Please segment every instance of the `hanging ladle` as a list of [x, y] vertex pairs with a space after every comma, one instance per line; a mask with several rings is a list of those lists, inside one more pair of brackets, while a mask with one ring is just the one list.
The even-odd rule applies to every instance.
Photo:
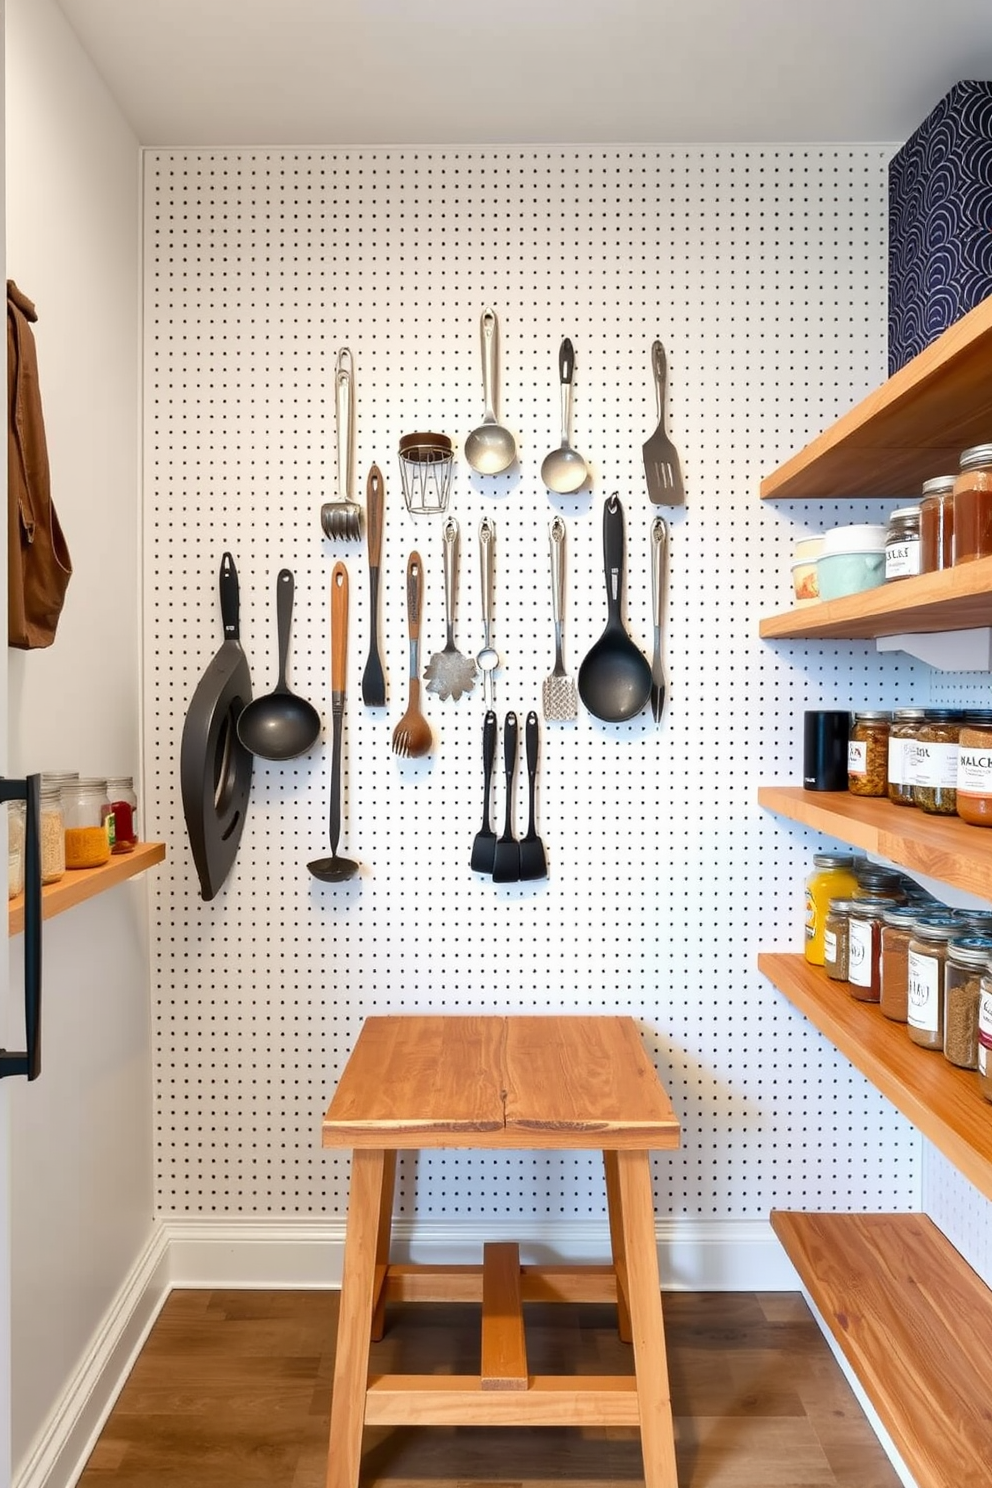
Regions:
[[294, 593], [294, 578], [291, 571], [283, 568], [277, 577], [277, 615], [279, 658], [279, 673], [277, 685], [273, 692], [253, 700], [239, 714], [236, 731], [242, 744], [255, 755], [272, 760], [284, 760], [301, 755], [310, 749], [320, 735], [321, 717], [311, 703], [291, 692], [287, 684], [286, 675]]
[[585, 458], [570, 444], [573, 392], [574, 354], [571, 339], [565, 338], [560, 345], [559, 366], [561, 389], [561, 445], [546, 455], [541, 467], [541, 478], [547, 489], [558, 494], [575, 494], [585, 483], [589, 473]]
[[340, 561], [335, 564], [331, 578], [331, 671], [332, 693], [332, 752], [329, 833], [331, 856], [310, 862], [307, 867], [314, 877], [324, 882], [336, 883], [351, 879], [361, 870], [358, 863], [338, 855], [337, 849], [341, 825], [341, 753], [345, 700], [345, 670], [347, 646], [348, 599], [348, 575], [344, 564]]
[[603, 531], [604, 561], [608, 606], [608, 622], [602, 634], [582, 661], [578, 674], [578, 692], [589, 713], [606, 722], [624, 722], [639, 713], [650, 696], [652, 681], [651, 667], [625, 630], [621, 612], [624, 564], [624, 516], [618, 497], [615, 493], [604, 504]]

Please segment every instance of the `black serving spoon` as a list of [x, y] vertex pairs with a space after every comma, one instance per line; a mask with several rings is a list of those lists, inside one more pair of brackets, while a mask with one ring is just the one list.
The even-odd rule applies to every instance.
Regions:
[[604, 504], [603, 530], [604, 560], [608, 607], [608, 622], [602, 634], [582, 661], [577, 678], [579, 696], [590, 713], [605, 722], [624, 722], [639, 713], [650, 697], [652, 682], [651, 666], [626, 632], [621, 614], [624, 562], [624, 516], [618, 497], [615, 492]]

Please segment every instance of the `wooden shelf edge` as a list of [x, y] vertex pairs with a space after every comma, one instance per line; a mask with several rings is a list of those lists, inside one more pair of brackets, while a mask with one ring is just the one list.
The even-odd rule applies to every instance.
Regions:
[[[165, 857], [165, 843], [138, 843], [133, 852], [113, 856], [107, 864], [97, 868], [69, 871], [58, 883], [46, 886], [42, 889], [42, 918], [47, 920], [118, 885], [163, 861]], [[20, 895], [9, 901], [9, 933], [11, 937], [24, 932], [24, 896]]]
[[988, 1464], [992, 1457], [992, 1429], [983, 1386], [992, 1339], [992, 1293], [929, 1219], [921, 1214], [810, 1214], [772, 1210], [771, 1225], [820, 1313], [920, 1488], [956, 1488], [988, 1482]]
[[926, 634], [976, 628], [992, 624], [992, 558], [984, 558], [943, 571], [911, 577], [850, 596], [791, 609], [759, 620], [759, 636], [764, 639], [872, 639], [891, 634]]
[[948, 1063], [940, 1052], [921, 1049], [910, 1040], [905, 1026], [886, 1019], [875, 1005], [863, 1003], [852, 997], [844, 984], [831, 981], [820, 968], [809, 965], [801, 954], [768, 952], [758, 954], [758, 969], [902, 1114], [908, 1118], [985, 1197], [992, 1200], [992, 1106], [979, 1093], [975, 1072], [959, 1069]]

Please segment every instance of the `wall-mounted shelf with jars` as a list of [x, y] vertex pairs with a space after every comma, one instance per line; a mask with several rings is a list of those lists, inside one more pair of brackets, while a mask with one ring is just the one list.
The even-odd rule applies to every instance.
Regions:
[[[48, 919], [100, 894], [162, 862], [165, 857], [165, 843], [138, 843], [131, 853], [113, 855], [106, 864], [93, 868], [68, 871], [60, 881], [42, 888], [42, 919]], [[9, 936], [21, 934], [24, 928], [24, 897], [23, 893], [9, 900]]]

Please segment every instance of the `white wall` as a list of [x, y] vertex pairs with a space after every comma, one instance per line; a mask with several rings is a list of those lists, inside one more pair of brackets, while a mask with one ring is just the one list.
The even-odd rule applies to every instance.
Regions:
[[[138, 452], [139, 155], [135, 140], [52, 0], [7, 0], [7, 271], [39, 309], [36, 335], [56, 503], [75, 567], [56, 643], [50, 650], [9, 654], [9, 763], [13, 772], [78, 768], [84, 774], [137, 772], [139, 759]], [[151, 1118], [146, 893], [135, 883], [46, 924], [42, 1076], [31, 1086], [12, 1081], [12, 1430], [15, 1471], [29, 1453], [51, 1408], [147, 1240], [152, 1227]], [[11, 985], [21, 986], [20, 942], [11, 947]]]

